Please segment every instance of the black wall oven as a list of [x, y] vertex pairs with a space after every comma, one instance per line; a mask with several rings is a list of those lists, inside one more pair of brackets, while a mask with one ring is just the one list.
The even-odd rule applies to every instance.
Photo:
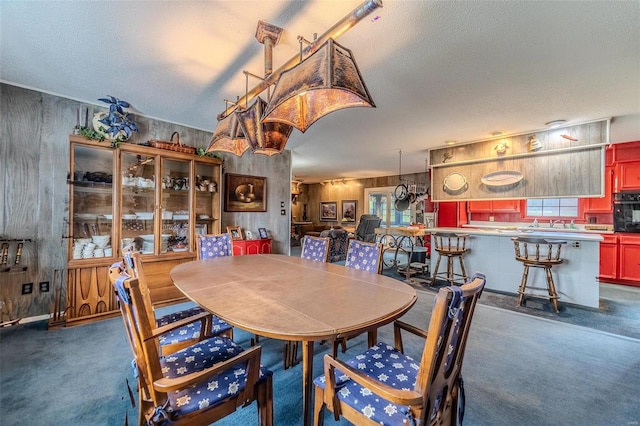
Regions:
[[636, 192], [623, 192], [614, 194], [613, 214], [614, 224], [614, 231], [619, 232], [640, 233], [640, 191]]

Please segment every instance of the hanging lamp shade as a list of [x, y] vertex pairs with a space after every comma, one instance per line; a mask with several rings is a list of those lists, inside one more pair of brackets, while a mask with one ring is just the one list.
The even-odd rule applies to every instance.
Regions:
[[234, 111], [232, 113], [219, 120], [209, 146], [205, 152], [222, 151], [233, 153], [238, 156], [242, 156], [245, 151], [249, 148], [249, 144], [243, 134]]
[[293, 127], [287, 124], [276, 122], [262, 123], [261, 119], [263, 112], [266, 108], [267, 104], [262, 98], [258, 97], [254, 103], [248, 108], [244, 110], [235, 112], [240, 126], [254, 154], [263, 154], [269, 156], [282, 153], [293, 129]]
[[363, 81], [356, 63], [350, 50], [342, 47], [330, 37], [318, 50], [294, 67], [282, 73], [276, 85], [272, 96], [263, 117], [263, 122], [279, 122], [293, 126], [303, 132], [318, 119], [334, 111], [345, 108], [362, 106], [376, 107]]

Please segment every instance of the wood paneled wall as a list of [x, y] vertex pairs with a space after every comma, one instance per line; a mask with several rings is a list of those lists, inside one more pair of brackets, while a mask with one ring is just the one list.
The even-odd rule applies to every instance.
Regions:
[[[38, 282], [49, 281], [52, 287], [54, 270], [65, 270], [67, 262], [67, 243], [69, 204], [68, 195], [69, 191], [66, 181], [69, 170], [69, 136], [76, 124], [78, 110], [83, 124], [86, 110], [90, 121], [95, 112], [106, 110], [106, 106], [93, 105], [5, 84], [0, 84], [0, 108], [2, 115], [0, 132], [0, 237], [9, 239], [24, 238], [31, 239], [34, 243], [26, 243], [22, 264], [28, 267], [27, 272], [11, 273], [0, 273], [0, 300], [9, 300], [13, 305], [13, 317], [31, 317], [50, 313], [55, 290], [40, 294]], [[266, 213], [222, 213], [222, 230], [228, 225], [238, 225], [257, 233], [257, 227], [266, 227], [273, 238], [273, 253], [289, 253], [289, 225], [291, 160], [290, 151], [282, 155], [269, 157], [247, 153], [241, 158], [228, 154], [223, 155], [225, 172], [266, 176], [268, 184], [268, 207]], [[144, 117], [135, 116], [140, 132], [132, 136], [131, 143], [141, 143], [151, 139], [169, 140], [171, 133], [178, 130], [182, 143], [195, 147], [207, 147], [213, 133]], [[22, 283], [34, 282], [34, 292], [29, 295], [21, 295]], [[280, 201], [285, 201], [285, 216], [280, 215]], [[63, 281], [62, 301], [66, 294], [66, 281]], [[144, 105], [136, 105], [137, 109], [144, 110]], [[101, 91], [96, 97], [104, 95]]]
[[[336, 181], [334, 185], [327, 183], [325, 185], [315, 184], [301, 184], [302, 193], [298, 198], [297, 203], [292, 206], [293, 221], [302, 221], [304, 205], [306, 204], [307, 216], [307, 220], [316, 224], [337, 225], [341, 225], [340, 220], [342, 214], [341, 207], [341, 201], [346, 200], [357, 200], [356, 213], [356, 224], [366, 209], [364, 197], [364, 189], [369, 188], [395, 186], [401, 183], [399, 176], [395, 175], [363, 179], [346, 180], [346, 185], [341, 182]], [[334, 222], [330, 222], [320, 221], [320, 202], [330, 202], [333, 201], [337, 202], [338, 210], [338, 221]], [[405, 183], [409, 182], [428, 187], [429, 183], [429, 179], [426, 173], [402, 174], [402, 181]]]

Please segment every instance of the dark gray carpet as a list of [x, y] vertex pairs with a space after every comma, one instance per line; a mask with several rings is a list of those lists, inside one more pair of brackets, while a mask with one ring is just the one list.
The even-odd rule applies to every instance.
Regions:
[[[465, 425], [626, 425], [640, 423], [640, 340], [486, 305], [479, 305], [471, 331], [463, 370], [467, 399]], [[47, 331], [45, 321], [0, 329], [0, 425], [123, 425], [127, 414], [130, 424], [135, 424], [137, 411], [130, 406], [125, 381], [134, 382], [130, 367], [131, 356], [121, 319], [117, 318], [82, 326]], [[271, 339], [261, 339], [263, 350], [263, 364], [274, 371], [275, 425], [300, 425], [301, 401], [301, 365], [283, 371], [281, 358], [282, 342]], [[419, 300], [403, 320], [426, 328], [433, 303], [433, 291], [418, 290]], [[217, 424], [230, 426], [258, 424], [255, 404], [233, 414]], [[349, 352], [341, 357], [351, 356], [365, 349], [365, 336], [349, 340]], [[423, 342], [417, 339], [406, 338], [406, 352], [416, 358], [420, 355]], [[327, 345], [317, 345], [314, 374], [321, 374], [323, 354], [331, 348]], [[251, 335], [236, 329], [236, 340], [247, 348]], [[388, 326], [381, 329], [380, 339], [392, 343], [392, 329]], [[329, 415], [324, 424], [336, 424]]]

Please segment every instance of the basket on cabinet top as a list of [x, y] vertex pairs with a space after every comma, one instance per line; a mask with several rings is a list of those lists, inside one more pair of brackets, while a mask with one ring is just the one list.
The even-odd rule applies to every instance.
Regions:
[[[170, 141], [165, 141], [153, 139], [149, 141], [149, 145], [156, 148], [168, 150], [176, 152], [180, 152], [190, 154], [195, 154], [196, 148], [191, 146], [183, 145], [180, 141], [179, 133], [177, 131], [172, 133]], [[173, 140], [175, 136], [175, 141]]]

